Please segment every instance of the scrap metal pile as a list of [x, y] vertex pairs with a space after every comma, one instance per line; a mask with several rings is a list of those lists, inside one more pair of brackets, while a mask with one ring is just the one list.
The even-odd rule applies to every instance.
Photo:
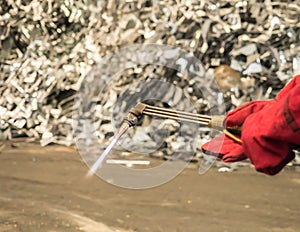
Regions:
[[[114, 132], [111, 120], [112, 116], [111, 108], [122, 98], [125, 103], [117, 109], [123, 112], [126, 107], [126, 101], [131, 97], [122, 95], [138, 80], [163, 79], [174, 84], [183, 91], [167, 91], [169, 106], [180, 108], [181, 94], [188, 93], [197, 111], [202, 114], [210, 111], [202, 92], [197, 90], [196, 85], [203, 85], [209, 90], [211, 81], [215, 76], [218, 82], [218, 70], [233, 72], [234, 80], [222, 83], [223, 76], [218, 83], [223, 94], [227, 110], [253, 99], [271, 99], [300, 68], [300, 23], [299, 19], [300, 5], [295, 1], [254, 0], [248, 1], [235, 1], [155, 0], [151, 1], [133, 0], [118, 1], [66, 0], [34, 1], [8, 0], [2, 3], [0, 7], [0, 118], [1, 139], [23, 136], [39, 139], [43, 146], [52, 143], [71, 145], [74, 141], [72, 130], [72, 121], [73, 101], [81, 84], [91, 73], [92, 67], [104, 57], [126, 45], [137, 43], [149, 43], [170, 45], [188, 52], [201, 61], [203, 65], [193, 77], [188, 77], [178, 71], [171, 71], [164, 67], [146, 65], [128, 69], [116, 78], [101, 96], [94, 96], [94, 105], [89, 111], [97, 126], [97, 136], [104, 141]], [[188, 143], [175, 132], [164, 138], [163, 155], [170, 155], [175, 150], [190, 150]], [[155, 122], [156, 128], [164, 127], [168, 124], [169, 129], [176, 131], [177, 124], [173, 122]], [[151, 144], [152, 137], [137, 128], [133, 133], [139, 133], [139, 138], [144, 134], [144, 140]], [[179, 57], [183, 70], [196, 67], [184, 65], [187, 61]], [[176, 57], [175, 51], [170, 48], [170, 52], [163, 53], [167, 57]], [[118, 67], [106, 67], [117, 72]], [[209, 139], [204, 132], [202, 139]]]

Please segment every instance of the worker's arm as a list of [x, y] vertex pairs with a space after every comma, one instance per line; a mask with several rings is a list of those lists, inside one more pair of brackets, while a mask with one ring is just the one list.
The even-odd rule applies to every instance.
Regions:
[[[203, 145], [204, 152], [210, 154], [216, 154], [226, 162], [232, 162], [244, 159], [249, 158], [257, 170], [272, 175], [278, 173], [284, 166], [294, 158], [293, 148], [300, 146], [300, 76], [296, 76], [284, 89], [282, 89], [275, 99], [270, 101], [254, 101], [237, 108], [226, 116], [226, 126], [243, 125], [241, 138], [242, 144], [236, 142], [224, 135], [217, 137], [210, 142]], [[222, 145], [221, 139], [224, 141]]]

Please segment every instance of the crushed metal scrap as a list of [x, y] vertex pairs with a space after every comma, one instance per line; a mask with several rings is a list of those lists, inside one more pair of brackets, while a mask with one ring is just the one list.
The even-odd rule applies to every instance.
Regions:
[[[72, 110], [74, 97], [81, 83], [93, 66], [105, 56], [125, 45], [136, 43], [151, 43], [172, 45], [191, 53], [203, 63], [203, 73], [210, 78], [215, 77], [221, 89], [227, 110], [253, 99], [266, 99], [274, 97], [289, 79], [300, 70], [300, 22], [299, 18], [300, 4], [294, 1], [244, 1], [240, 0], [204, 1], [185, 0], [167, 1], [158, 0], [148, 1], [134, 0], [118, 1], [64, 0], [36, 1], [7, 0], [0, 5], [0, 84], [0, 117], [1, 140], [24, 136], [36, 138], [44, 146], [50, 143], [69, 145], [73, 144], [72, 125]], [[175, 84], [191, 97], [197, 110], [201, 113], [209, 112], [206, 100], [195, 87], [195, 79], [189, 80], [180, 73], [168, 70], [163, 67], [153, 67], [148, 65], [129, 69], [123, 73], [98, 100], [96, 95], [95, 103], [90, 113], [95, 119], [95, 123], [98, 127], [97, 136], [105, 141], [113, 132], [110, 110], [124, 91], [137, 80], [146, 80], [150, 77], [155, 78], [167, 77], [168, 81]], [[167, 127], [171, 128], [161, 148], [166, 155], [170, 155], [174, 149], [187, 150], [192, 149], [183, 137], [177, 136], [176, 132], [177, 124], [173, 122], [155, 122], [145, 120], [145, 124], [155, 124], [160, 131]], [[166, 101], [179, 105], [182, 93], [175, 90], [167, 92]], [[159, 140], [153, 131], [143, 136], [150, 148]], [[199, 132], [203, 141], [210, 139], [206, 130]], [[176, 51], [170, 50], [165, 57], [176, 56]], [[229, 74], [229, 78], [220, 75], [220, 70]], [[210, 89], [209, 82], [199, 81]], [[125, 102], [120, 110], [127, 108]], [[183, 67], [186, 60], [181, 59]], [[137, 129], [136, 133], [143, 133]]]

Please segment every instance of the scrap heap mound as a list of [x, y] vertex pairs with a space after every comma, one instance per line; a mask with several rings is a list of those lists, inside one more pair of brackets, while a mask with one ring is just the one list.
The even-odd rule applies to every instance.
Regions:
[[[93, 67], [104, 58], [124, 47], [133, 44], [161, 44], [170, 45], [170, 50], [161, 54], [166, 59], [177, 59], [181, 72], [154, 65], [141, 65], [126, 69], [111, 81], [109, 88], [104, 88], [100, 95], [94, 94], [88, 117], [94, 118], [95, 134], [100, 140], [107, 140], [115, 130], [112, 121], [119, 123], [121, 116], [115, 112], [124, 112], [128, 109], [130, 100], [139, 86], [137, 81], [164, 80], [179, 87], [173, 89], [161, 89], [165, 94], [164, 103], [171, 107], [185, 110], [181, 100], [183, 95], [188, 95], [198, 113], [209, 113], [211, 107], [197, 86], [203, 86], [213, 92], [212, 81], [215, 77], [223, 95], [216, 95], [219, 104], [226, 104], [225, 109], [229, 110], [249, 100], [273, 98], [279, 90], [299, 71], [300, 61], [300, 19], [300, 5], [291, 0], [284, 1], [262, 1], [258, 0], [244, 1], [198, 1], [188, 0], [164, 1], [160, 0], [146, 1], [136, 0], [114, 1], [68, 0], [34, 1], [9, 0], [3, 2], [0, 7], [0, 116], [1, 140], [24, 136], [38, 139], [43, 146], [52, 143], [71, 145], [74, 141], [72, 130], [72, 119], [74, 100], [82, 82], [95, 74]], [[136, 133], [148, 143], [149, 150], [163, 138], [163, 142], [160, 149], [163, 156], [170, 155], [176, 150], [190, 150], [195, 148], [176, 132], [178, 125], [174, 122], [151, 121], [145, 122], [148, 126], [154, 124], [156, 129], [167, 128], [167, 134], [161, 133], [163, 137], [154, 138], [153, 127], [146, 132], [138, 127], [130, 133], [132, 138]], [[177, 55], [174, 47], [185, 51], [201, 61], [202, 66], [197, 68], [187, 64], [188, 60]], [[200, 129], [199, 135], [204, 142], [211, 136], [204, 129]], [[233, 80], [227, 80], [222, 74], [227, 71], [233, 73]], [[109, 66], [110, 73], [118, 73], [118, 67]], [[187, 76], [185, 70], [190, 73], [196, 70], [193, 77]], [[153, 84], [152, 89], [158, 88], [159, 84]], [[101, 78], [101, 72], [96, 76]]]

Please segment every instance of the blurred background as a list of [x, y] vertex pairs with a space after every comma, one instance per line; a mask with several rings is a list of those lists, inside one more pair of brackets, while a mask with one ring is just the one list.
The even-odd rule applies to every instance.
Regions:
[[[50, 143], [58, 143], [68, 145], [73, 143], [71, 132], [72, 104], [83, 80], [93, 71], [92, 67], [108, 55], [125, 46], [137, 43], [149, 43], [169, 45], [187, 52], [201, 61], [204, 66], [194, 67], [186, 59], [177, 60], [177, 66], [181, 68], [182, 72], [152, 65], [146, 65], [128, 69], [116, 78], [109, 87], [93, 100], [98, 103], [90, 107], [90, 114], [95, 115], [100, 108], [104, 113], [115, 105], [120, 94], [137, 81], [157, 78], [174, 84], [181, 89], [182, 93], [170, 90], [166, 99], [174, 108], [181, 98], [180, 94], [187, 93], [200, 114], [208, 111], [207, 102], [196, 85], [205, 85], [209, 90], [210, 84], [215, 75], [228, 110], [250, 100], [273, 98], [276, 94], [300, 69], [299, 40], [299, 3], [292, 1], [198, 1], [189, 0], [181, 1], [138, 1], [132, 0], [120, 1], [73, 1], [43, 1], [9, 0], [2, 2], [0, 10], [0, 47], [1, 87], [0, 92], [1, 138], [6, 139], [23, 136], [35, 138], [44, 146]], [[112, 129], [105, 125], [110, 123], [111, 118], [106, 118], [105, 122], [99, 122], [98, 128], [104, 133], [111, 133]], [[164, 52], [165, 59], [176, 59], [176, 51]], [[117, 67], [108, 67], [112, 73]], [[193, 76], [185, 75], [186, 70]], [[101, 120], [95, 116], [95, 121]], [[104, 75], [104, 71], [97, 76]]]

